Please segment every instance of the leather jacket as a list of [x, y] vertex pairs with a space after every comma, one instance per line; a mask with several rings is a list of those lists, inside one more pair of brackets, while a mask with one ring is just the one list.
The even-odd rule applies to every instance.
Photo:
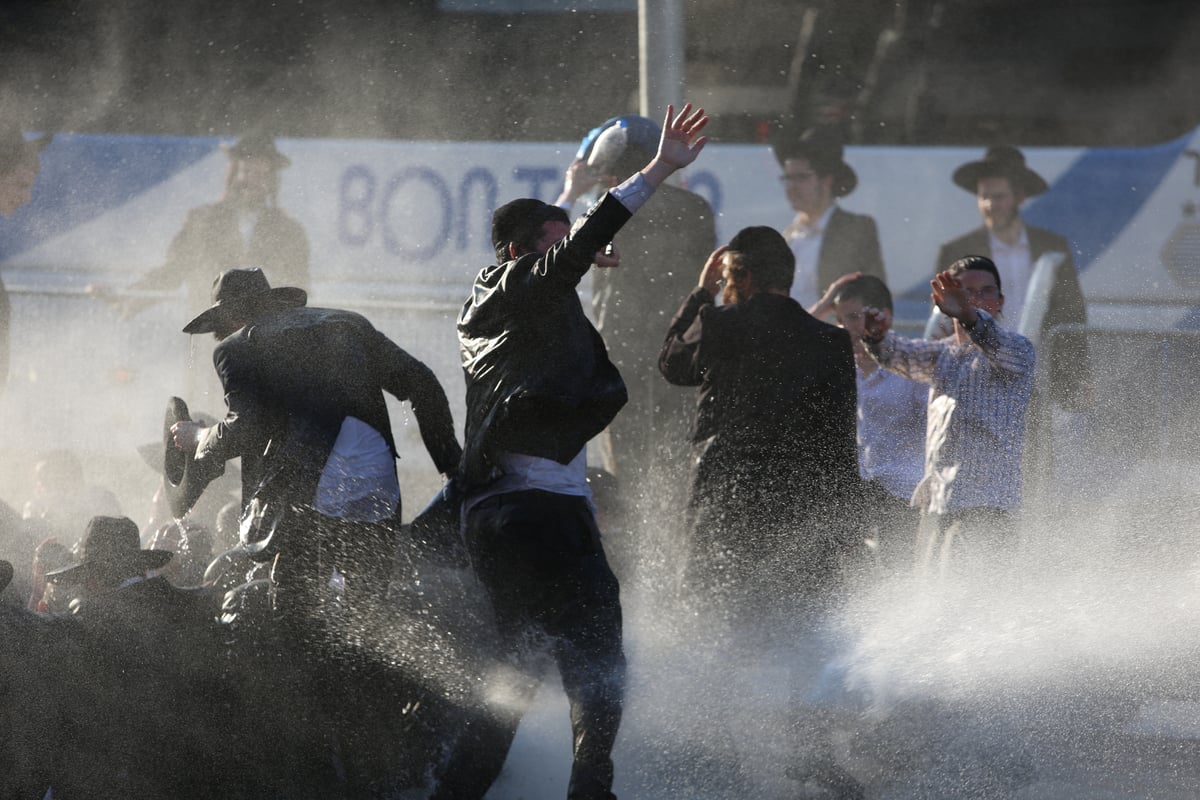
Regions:
[[628, 399], [624, 382], [609, 358], [602, 338], [585, 315], [577, 290], [595, 255], [632, 215], [612, 195], [607, 195], [573, 226], [572, 232], [542, 255], [531, 253], [481, 271], [458, 320], [461, 358], [467, 386], [467, 415], [463, 466], [460, 472], [469, 488], [494, 478], [492, 457], [496, 451], [517, 452], [567, 463], [612, 420]]

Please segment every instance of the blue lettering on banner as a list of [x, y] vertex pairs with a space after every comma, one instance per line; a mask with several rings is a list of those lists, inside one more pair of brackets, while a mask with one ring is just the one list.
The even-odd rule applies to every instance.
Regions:
[[[411, 167], [396, 174], [389, 181], [382, 197], [381, 217], [383, 218], [382, 234], [385, 247], [390, 254], [419, 261], [430, 260], [440, 253], [449, 239], [452, 214], [450, 190], [445, 180], [435, 171], [426, 167]], [[437, 193], [441, 207], [441, 224], [434, 234], [431, 241], [427, 245], [418, 244], [407, 247], [387, 224], [393, 200], [398, 192], [411, 181], [419, 181], [427, 183]]]
[[[368, 247], [378, 232], [382, 246], [388, 254], [412, 261], [422, 262], [434, 259], [451, 243], [459, 252], [468, 250], [474, 241], [489, 242], [490, 215], [499, 202], [500, 182], [492, 171], [484, 167], [473, 167], [464, 172], [454, 191], [441, 173], [427, 166], [409, 167], [391, 175], [380, 189], [380, 177], [367, 165], [355, 164], [345, 169], [340, 178], [337, 228], [339, 241], [345, 246], [359, 248]], [[557, 168], [527, 165], [513, 168], [512, 178], [527, 187], [513, 194], [541, 198], [562, 180]], [[718, 215], [722, 205], [722, 190], [719, 178], [708, 170], [688, 174], [688, 188], [706, 199]], [[414, 208], [422, 214], [421, 221], [404, 225], [401, 221], [412, 217]], [[432, 203], [427, 195], [416, 195], [431, 190], [435, 199]]]
[[374, 225], [370, 207], [374, 198], [376, 181], [373, 173], [365, 165], [353, 165], [344, 171], [340, 181], [338, 227], [339, 240], [346, 245], [362, 247], [369, 241]]
[[560, 181], [560, 170], [552, 167], [539, 167], [521, 166], [514, 168], [514, 178], [518, 181], [526, 181], [529, 185], [529, 192], [525, 196], [542, 199], [542, 185], [549, 181]]

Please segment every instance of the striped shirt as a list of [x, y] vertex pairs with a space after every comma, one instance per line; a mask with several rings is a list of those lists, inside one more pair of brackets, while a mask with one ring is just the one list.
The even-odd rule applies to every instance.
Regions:
[[986, 312], [980, 311], [967, 343], [959, 343], [953, 336], [937, 341], [900, 338], [890, 331], [881, 343], [867, 343], [868, 350], [882, 366], [905, 377], [931, 385], [927, 413], [924, 475], [913, 496], [913, 504], [928, 512], [945, 513], [980, 507], [1017, 511], [1021, 502], [1021, 465], [1026, 413], [1032, 390], [1035, 362], [1034, 346], [1025, 336], [1000, 328]]

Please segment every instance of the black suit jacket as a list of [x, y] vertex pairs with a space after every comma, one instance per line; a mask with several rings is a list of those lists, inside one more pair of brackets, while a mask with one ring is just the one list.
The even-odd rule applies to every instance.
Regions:
[[697, 274], [716, 245], [715, 217], [708, 202], [698, 195], [670, 185], [661, 185], [614, 238], [621, 257], [620, 268], [592, 270], [592, 318], [627, 386], [629, 402], [608, 428], [609, 448], [599, 447], [603, 466], [623, 480], [635, 481], [645, 470], [684, 463], [693, 392], [664, 383], [657, 367], [658, 345], [676, 310], [678, 301], [695, 287]]
[[248, 242], [243, 242], [237, 210], [230, 202], [218, 202], [191, 209], [183, 226], [171, 243], [165, 263], [142, 277], [130, 288], [158, 290], [173, 289], [181, 285], [187, 285], [192, 314], [196, 314], [208, 307], [213, 278], [224, 270], [251, 265], [261, 266], [273, 286], [309, 287], [310, 246], [303, 226], [280, 208], [269, 206], [261, 210]]
[[321, 473], [346, 416], [353, 416], [373, 427], [396, 453], [384, 392], [411, 402], [423, 440], [439, 472], [454, 474], [461, 452], [453, 431], [453, 423], [446, 395], [430, 369], [389, 340], [360, 315], [347, 311], [317, 308], [292, 308], [263, 316], [222, 341], [214, 352], [214, 363], [224, 389], [228, 410], [226, 418], [203, 432], [194, 458], [213, 471], [226, 460], [241, 456], [244, 503], [257, 494], [266, 503], [274, 501], [300, 505], [311, 505]]
[[760, 465], [762, 472], [751, 480], [771, 480], [771, 473], [786, 470], [793, 478], [792, 483], [810, 494], [796, 501], [807, 503], [857, 486], [856, 413], [856, 377], [850, 336], [843, 330], [815, 319], [790, 297], [760, 292], [744, 303], [717, 307], [708, 291], [698, 288], [686, 299], [672, 323], [659, 357], [660, 371], [669, 382], [700, 387], [692, 440], [699, 442], [712, 438], [726, 452], [776, 453], [784, 460]]
[[[1043, 335], [1059, 324], [1087, 324], [1086, 306], [1068, 242], [1064, 237], [1048, 230], [1026, 225], [1032, 263], [1048, 252], [1061, 252], [1067, 255], [1058, 268], [1042, 327]], [[1089, 373], [1086, 337], [1068, 336], [1058, 338], [1053, 356], [1048, 362], [1051, 382], [1050, 395], [1053, 400], [1069, 408], [1076, 408], [1084, 402], [1083, 395]], [[943, 245], [940, 249], [935, 266], [935, 274], [949, 267], [954, 261], [969, 255], [992, 256], [988, 231], [982, 227]]]
[[818, 296], [822, 293], [838, 278], [846, 274], [858, 271], [878, 277], [886, 283], [886, 277], [876, 223], [872, 217], [846, 211], [838, 207], [833, 211], [822, 235], [822, 243], [818, 261]]

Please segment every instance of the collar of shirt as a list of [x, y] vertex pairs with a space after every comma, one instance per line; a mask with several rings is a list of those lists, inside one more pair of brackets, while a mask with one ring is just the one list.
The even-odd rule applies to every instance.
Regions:
[[989, 243], [993, 256], [999, 257], [1010, 254], [1018, 253], [1023, 251], [1028, 252], [1030, 247], [1027, 229], [1022, 222], [1020, 234], [1015, 244], [1010, 245], [1004, 242], [990, 232], [988, 233]]
[[882, 366], [876, 365], [876, 369], [869, 373], [866, 372], [856, 365], [857, 376], [860, 384], [867, 385], [875, 384], [883, 380], [888, 373], [888, 370]]
[[784, 235], [786, 239], [799, 238], [809, 238], [821, 234], [827, 225], [829, 220], [837, 205], [832, 203], [814, 223], [807, 223], [801, 219], [801, 214], [797, 215], [785, 230]]

